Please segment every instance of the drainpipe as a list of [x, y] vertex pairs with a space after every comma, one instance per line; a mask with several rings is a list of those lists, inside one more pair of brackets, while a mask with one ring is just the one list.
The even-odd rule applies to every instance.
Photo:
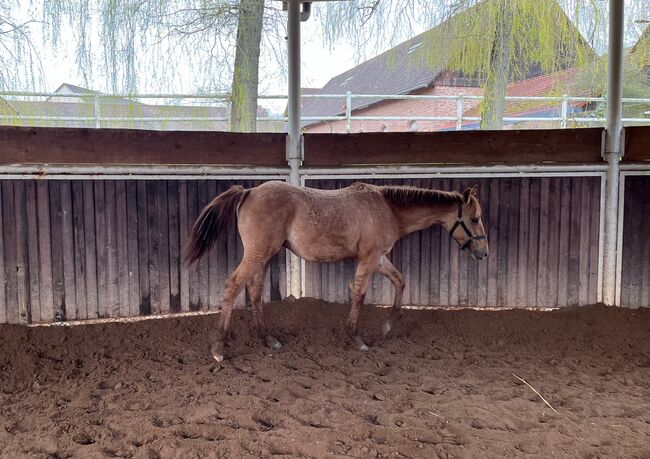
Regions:
[[624, 5], [624, 0], [610, 0], [609, 7], [608, 79], [606, 127], [603, 156], [608, 165], [606, 176], [604, 229], [603, 261], [602, 282], [602, 301], [608, 305], [614, 305], [618, 302], [616, 297], [618, 214], [619, 172], [619, 163], [623, 155], [622, 134], [622, 76]]

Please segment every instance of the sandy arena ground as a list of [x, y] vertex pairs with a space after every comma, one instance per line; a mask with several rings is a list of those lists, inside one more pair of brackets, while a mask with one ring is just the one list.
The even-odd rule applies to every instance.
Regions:
[[[0, 456], [5, 457], [137, 457], [141, 458], [336, 457], [382, 458], [489, 457], [650, 458], [650, 310], [627, 310], [595, 306], [559, 312], [444, 310], [408, 311], [389, 340], [380, 340], [380, 324], [389, 311], [367, 307], [361, 318], [371, 350], [365, 354], [345, 346], [342, 330], [348, 307], [311, 300], [266, 305], [267, 318], [285, 348], [272, 353], [248, 333], [247, 311], [240, 311], [236, 324], [237, 338], [229, 350], [233, 358], [218, 367], [207, 351], [217, 316], [188, 317], [127, 323], [31, 328], [0, 326]], [[552, 405], [553, 410], [513, 373], [526, 381]]]

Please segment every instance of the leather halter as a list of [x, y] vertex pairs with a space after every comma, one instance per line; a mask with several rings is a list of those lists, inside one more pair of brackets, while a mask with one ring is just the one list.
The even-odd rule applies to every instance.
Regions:
[[[462, 203], [458, 208], [458, 213], [456, 221], [452, 227], [449, 232], [450, 236], [457, 242], [461, 250], [467, 249], [471, 243], [477, 240], [487, 240], [487, 234], [479, 235], [475, 235], [467, 226], [464, 221], [462, 217]], [[459, 242], [453, 235], [454, 231], [460, 226], [464, 230], [469, 239], [464, 243]]]

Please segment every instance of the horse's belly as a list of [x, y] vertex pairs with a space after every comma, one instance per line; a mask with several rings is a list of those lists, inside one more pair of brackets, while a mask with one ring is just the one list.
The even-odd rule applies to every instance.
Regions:
[[357, 255], [346, 243], [317, 241], [307, 242], [293, 240], [289, 240], [284, 244], [291, 252], [304, 259], [311, 262], [329, 262], [342, 260], [348, 258], [352, 258]]

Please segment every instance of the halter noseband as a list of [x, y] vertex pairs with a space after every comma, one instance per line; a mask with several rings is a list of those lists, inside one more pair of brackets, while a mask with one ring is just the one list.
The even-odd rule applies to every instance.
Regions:
[[[452, 227], [449, 232], [450, 236], [457, 242], [461, 250], [467, 249], [471, 243], [477, 240], [483, 240], [487, 239], [487, 234], [479, 235], [475, 235], [467, 226], [464, 221], [462, 217], [462, 203], [458, 208], [458, 213], [456, 221]], [[456, 239], [453, 235], [454, 231], [460, 226], [464, 230], [469, 239], [463, 244]]]

